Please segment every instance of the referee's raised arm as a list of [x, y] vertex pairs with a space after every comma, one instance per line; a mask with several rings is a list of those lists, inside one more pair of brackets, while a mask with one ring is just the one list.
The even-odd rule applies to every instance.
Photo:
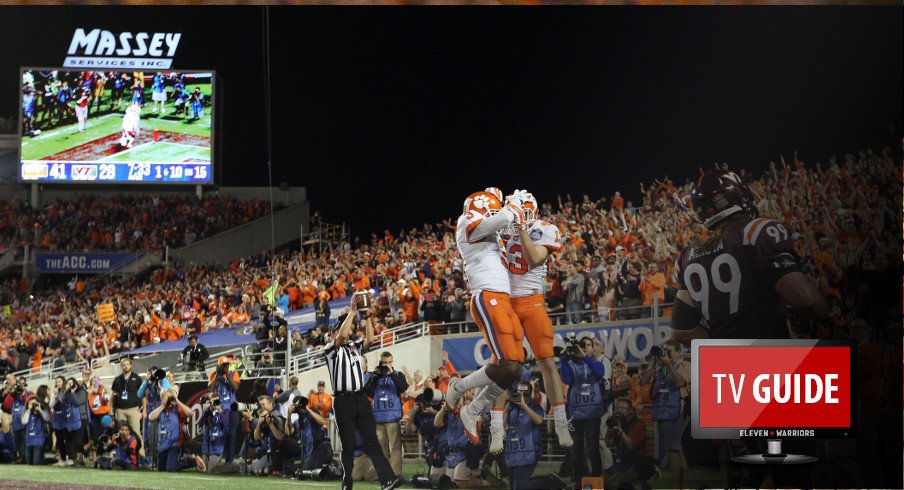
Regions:
[[343, 313], [346, 315], [344, 320], [338, 330], [334, 339], [334, 345], [343, 345], [348, 341], [353, 325], [355, 316], [349, 307]]

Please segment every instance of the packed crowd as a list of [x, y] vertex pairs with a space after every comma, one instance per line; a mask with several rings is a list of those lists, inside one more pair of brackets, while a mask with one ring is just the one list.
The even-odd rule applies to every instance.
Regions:
[[[370, 236], [370, 240], [338, 243], [328, 249], [237, 259], [225, 266], [190, 265], [156, 270], [148, 282], [91, 285], [75, 277], [65, 289], [35, 293], [24, 280], [6, 285], [10, 307], [0, 319], [0, 360], [20, 369], [52, 357], [61, 363], [94, 357], [259, 318], [265, 292], [275, 285], [274, 299], [284, 313], [314, 305], [318, 327], [304, 335], [290, 331], [296, 353], [323, 345], [330, 300], [342, 298], [356, 290], [379, 288], [377, 331], [410, 322], [468, 322], [468, 293], [454, 239], [452, 219], [442, 223]], [[823, 164], [807, 165], [795, 155], [791, 163], [771, 163], [758, 176], [741, 169], [737, 172], [756, 194], [761, 215], [780, 219], [792, 235], [804, 268], [834, 307], [830, 325], [794, 324], [798, 336], [824, 337], [839, 335], [850, 338], [848, 326], [854, 317], [869, 319], [882, 339], [893, 315], [886, 307], [897, 303], [895, 285], [900, 245], [897, 232], [901, 188], [885, 184], [897, 180], [899, 169], [890, 152], [865, 151]], [[569, 196], [542, 205], [541, 218], [559, 227], [563, 234], [563, 249], [550, 257], [546, 296], [548, 310], [564, 322], [628, 319], [650, 314], [650, 305], [672, 303], [676, 285], [672, 276], [675, 259], [684, 246], [707, 232], [695, 219], [688, 202], [693, 183], [676, 184], [667, 177], [639, 187], [644, 198], [637, 206], [617, 192], [610, 197], [573, 199]], [[6, 242], [56, 244], [67, 249], [121, 246], [128, 249], [188, 243], [248, 220], [264, 212], [263, 202], [211, 197], [198, 205], [182, 197], [120, 197], [109, 200], [84, 196], [70, 203], [57, 202], [36, 213], [19, 201], [0, 204], [0, 231]], [[95, 305], [113, 303], [117, 322], [101, 326], [95, 319]]]
[[22, 249], [26, 245], [33, 249], [60, 250], [160, 251], [167, 247], [185, 246], [264, 216], [270, 211], [269, 202], [261, 200], [212, 195], [201, 200], [183, 195], [124, 195], [109, 197], [82, 195], [70, 200], [57, 199], [38, 209], [32, 208], [26, 201], [16, 198], [10, 201], [0, 200], [0, 253]]

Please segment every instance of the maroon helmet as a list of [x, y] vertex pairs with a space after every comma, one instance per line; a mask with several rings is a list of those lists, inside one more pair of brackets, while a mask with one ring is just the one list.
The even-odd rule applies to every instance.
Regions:
[[756, 200], [750, 188], [735, 174], [726, 170], [713, 170], [701, 176], [691, 195], [692, 205], [699, 221], [705, 226], [710, 229], [723, 220], [739, 212], [744, 212], [754, 218], [757, 214]]

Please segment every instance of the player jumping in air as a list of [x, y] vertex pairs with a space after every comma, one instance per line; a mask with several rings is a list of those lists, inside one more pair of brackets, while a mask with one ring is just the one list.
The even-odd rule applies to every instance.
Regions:
[[[484, 409], [520, 377], [524, 360], [523, 329], [512, 308], [509, 297], [511, 292], [507, 265], [500, 256], [500, 242], [496, 233], [514, 223], [522, 225], [524, 220], [520, 197], [510, 196], [503, 205], [501, 191], [495, 187], [471, 194], [465, 201], [462, 214], [458, 219], [455, 233], [457, 246], [464, 262], [466, 276], [473, 294], [470, 307], [473, 316], [483, 334], [492, 354], [492, 362], [462, 379], [454, 378], [449, 384], [446, 399], [447, 406], [454, 407], [463, 394], [474, 388], [484, 388], [460, 414], [467, 437], [475, 444], [479, 443], [477, 420]], [[502, 412], [493, 412], [492, 425], [503, 427]]]
[[[502, 255], [507, 265], [511, 290], [511, 305], [521, 324], [538, 364], [553, 410], [555, 429], [560, 445], [567, 448], [573, 445], [568, 426], [561, 378], [555, 364], [553, 349], [553, 326], [546, 310], [543, 293], [545, 288], [546, 264], [550, 252], [561, 249], [561, 233], [555, 225], [537, 219], [539, 208], [535, 198], [530, 192], [515, 190], [512, 195], [521, 199], [524, 218], [524, 226], [513, 225], [502, 233], [504, 247]], [[495, 453], [502, 451], [505, 432], [501, 426], [491, 426], [491, 442], [489, 450]], [[506, 397], [501, 396], [494, 402], [492, 410], [502, 412]]]
[[140, 107], [138, 104], [134, 104], [127, 109], [122, 122], [122, 130], [121, 137], [119, 141], [120, 146], [132, 149], [133, 143], [139, 132], [140, 111]]

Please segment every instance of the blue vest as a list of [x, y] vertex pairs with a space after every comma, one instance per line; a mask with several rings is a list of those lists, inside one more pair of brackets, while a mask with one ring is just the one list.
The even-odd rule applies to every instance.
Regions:
[[159, 407], [161, 403], [160, 390], [157, 382], [153, 382], [148, 384], [146, 395], [148, 400], [147, 407], [147, 414]]
[[46, 439], [46, 432], [44, 420], [40, 415], [33, 414], [30, 414], [28, 423], [25, 428], [25, 441], [26, 447], [43, 446]]
[[652, 412], [652, 417], [654, 421], [667, 421], [678, 420], [680, 413], [680, 404], [681, 400], [679, 388], [674, 383], [665, 366], [661, 365], [657, 371], [652, 388], [653, 405]]
[[299, 442], [303, 449], [305, 458], [309, 457], [313, 450], [314, 440], [311, 421], [306, 412], [298, 415], [297, 419], [292, 422], [295, 437]]
[[[447, 415], [445, 427], [447, 435], [447, 440], [450, 450], [446, 457], [446, 463], [448, 468], [452, 468], [466, 459], [466, 455], [464, 449], [469, 442], [464, 430], [464, 426], [458, 415], [450, 412]], [[454, 453], [451, 447], [453, 446], [457, 447]]]
[[51, 428], [54, 430], [66, 430], [65, 423], [66, 425], [66, 405], [60, 401], [54, 406], [57, 407], [53, 409], [51, 415]]
[[[217, 383], [214, 390], [220, 398], [221, 402], [221, 406], [225, 412], [231, 410], [232, 403], [236, 402], [236, 396], [231, 384], [228, 380], [224, 380], [221, 376], [217, 376]], [[231, 378], [234, 372], [230, 371], [227, 374], [227, 378]]]
[[573, 382], [569, 387], [567, 405], [572, 417], [578, 420], [583, 420], [601, 417], [603, 413], [602, 391], [599, 383], [600, 379], [590, 368], [587, 363], [567, 360], [573, 373]]
[[356, 432], [356, 436], [355, 449], [353, 455], [355, 458], [359, 457], [364, 454], [362, 450], [363, 442], [363, 438], [357, 430]]
[[79, 405], [75, 401], [74, 397], [71, 393], [67, 395], [65, 405], [65, 426], [66, 430], [71, 431], [79, 430], [82, 426], [81, 420], [80, 409]]
[[164, 409], [161, 413], [158, 419], [157, 451], [162, 452], [167, 450], [171, 447], [178, 444], [179, 436], [179, 419], [176, 407], [168, 410]]
[[448, 445], [448, 435], [446, 430], [436, 428], [434, 424], [434, 416], [422, 413], [418, 413], [415, 420], [416, 425], [424, 441], [427, 453], [442, 453]]
[[12, 430], [21, 430], [26, 429], [24, 425], [21, 421], [21, 417], [25, 409], [25, 401], [20, 397], [18, 397], [13, 400], [12, 407]]
[[[505, 459], [507, 467], [525, 466], [534, 464], [540, 456], [539, 427], [532, 423], [527, 413], [521, 407], [514, 407], [509, 411], [506, 437], [504, 442], [505, 452]], [[532, 403], [531, 410], [535, 407]]]
[[226, 433], [229, 414], [220, 413], [211, 413], [204, 426], [202, 437], [202, 453], [206, 455], [220, 455], [224, 452]]
[[402, 410], [400, 398], [397, 392], [397, 388], [391, 376], [381, 376], [377, 383], [374, 396], [372, 403], [374, 418], [377, 423], [388, 423], [400, 421], [402, 416]]
[[131, 442], [137, 438], [134, 434], [130, 434], [129, 439], [122, 443], [116, 445], [116, 455], [118, 459], [132, 463], [133, 463], [132, 458], [131, 460], [132, 455], [130, 451]]

